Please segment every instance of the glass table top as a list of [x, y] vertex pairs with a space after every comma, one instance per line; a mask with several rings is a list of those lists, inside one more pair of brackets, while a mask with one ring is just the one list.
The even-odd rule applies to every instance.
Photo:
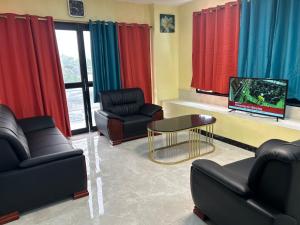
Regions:
[[172, 118], [155, 121], [152, 122], [148, 124], [148, 129], [159, 132], [173, 132], [190, 129], [193, 128], [202, 126], [212, 124], [216, 122], [216, 118], [211, 116], [205, 115], [200, 115], [195, 114], [191, 115], [188, 115]]

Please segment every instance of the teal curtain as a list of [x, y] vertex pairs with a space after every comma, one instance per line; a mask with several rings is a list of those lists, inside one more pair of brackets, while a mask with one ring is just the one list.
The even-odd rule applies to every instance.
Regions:
[[289, 89], [288, 98], [295, 98], [300, 100], [300, 24], [300, 0], [242, 0], [241, 10], [240, 25], [239, 55], [238, 58], [238, 76], [243, 77], [273, 78], [280, 79], [285, 79], [289, 80]]
[[99, 102], [99, 91], [115, 90], [121, 88], [120, 69], [119, 55], [118, 42], [117, 27], [115, 23], [111, 22], [107, 22], [97, 21], [93, 22], [90, 20], [89, 27], [91, 38], [92, 58], [93, 70], [94, 102]]

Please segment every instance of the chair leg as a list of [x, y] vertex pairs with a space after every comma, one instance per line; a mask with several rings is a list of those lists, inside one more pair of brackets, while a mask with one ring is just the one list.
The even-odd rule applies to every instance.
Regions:
[[19, 219], [19, 217], [20, 217], [18, 212], [16, 211], [14, 212], [13, 212], [3, 216], [0, 216], [0, 225], [1, 225], [14, 221]]
[[122, 143], [122, 140], [117, 140], [119, 141], [110, 141], [111, 145], [113, 146], [118, 145]]
[[203, 221], [208, 219], [208, 218], [198, 207], [194, 206], [193, 213], [197, 216], [202, 220], [203, 220]]
[[76, 192], [73, 194], [73, 198], [74, 200], [85, 197], [89, 195], [89, 192], [87, 190], [83, 190], [85, 191]]

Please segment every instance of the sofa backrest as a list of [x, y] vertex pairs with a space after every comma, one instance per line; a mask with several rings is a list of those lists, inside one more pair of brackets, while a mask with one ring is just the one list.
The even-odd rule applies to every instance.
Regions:
[[[12, 111], [6, 106], [2, 104], [0, 104], [0, 140], [2, 140], [1, 144], [6, 143], [12, 148], [2, 148], [0, 145], [0, 156], [2, 156], [6, 155], [7, 156], [12, 154], [3, 151], [10, 151], [7, 149], [11, 149], [18, 158], [21, 161], [25, 160], [29, 158], [30, 158], [30, 154], [28, 145], [26, 137], [22, 129], [17, 123], [16, 118]], [[1, 165], [1, 160], [5, 160], [4, 159], [0, 157], [0, 163]]]
[[300, 141], [290, 142], [284, 142], [280, 143], [277, 139], [277, 145], [272, 144], [268, 144], [268, 146], [263, 145], [258, 149], [259, 153], [257, 155], [255, 163], [249, 175], [249, 186], [254, 192], [257, 198], [268, 205], [273, 207], [285, 214], [292, 216], [300, 221], [300, 178]]
[[128, 89], [123, 89], [112, 91], [108, 91], [100, 92], [100, 109], [106, 111], [116, 114], [120, 116], [125, 116], [139, 113], [140, 108], [145, 104], [143, 91], [139, 88], [130, 88]]

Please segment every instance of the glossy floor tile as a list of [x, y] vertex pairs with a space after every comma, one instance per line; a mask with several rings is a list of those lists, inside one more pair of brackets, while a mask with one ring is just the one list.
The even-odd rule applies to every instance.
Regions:
[[[37, 210], [22, 214], [20, 220], [10, 223], [12, 225], [27, 225], [31, 224], [42, 225], [206, 225], [198, 218], [192, 214], [193, 204], [190, 192], [189, 180], [191, 160], [180, 164], [169, 166], [161, 165], [151, 162], [148, 158], [147, 152], [148, 148], [147, 138], [127, 142], [114, 147], [110, 146], [105, 137], [100, 137], [96, 133], [72, 137], [72, 142], [75, 147], [83, 149], [86, 157], [88, 178], [88, 188], [91, 196], [82, 199], [76, 200], [69, 199]], [[253, 156], [253, 153], [241, 149], [221, 142], [215, 141], [216, 151], [203, 157], [218, 162], [222, 165]], [[162, 137], [158, 137], [157, 141], [158, 145], [162, 144]], [[184, 134], [180, 134], [180, 138], [186, 138]]]

